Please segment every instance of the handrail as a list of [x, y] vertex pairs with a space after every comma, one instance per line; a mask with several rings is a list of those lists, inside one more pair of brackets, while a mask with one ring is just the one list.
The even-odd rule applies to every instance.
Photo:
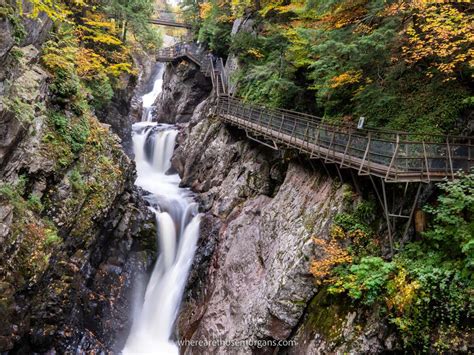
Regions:
[[229, 85], [228, 76], [222, 59], [202, 50], [193, 43], [180, 43], [175, 46], [158, 51], [158, 60], [172, 61], [182, 57], [188, 57], [201, 67], [201, 71], [211, 79], [217, 98], [214, 113], [224, 121], [242, 128], [256, 136], [260, 136], [274, 143], [294, 148], [313, 157], [318, 157], [326, 162], [357, 170], [360, 175], [372, 175], [380, 177], [386, 181], [406, 182], [415, 181], [437, 181], [454, 178], [457, 171], [468, 171], [474, 168], [474, 137], [470, 137], [402, 132], [378, 129], [357, 129], [354, 125], [332, 124], [316, 116], [284, 109], [271, 108], [251, 103], [229, 96]]

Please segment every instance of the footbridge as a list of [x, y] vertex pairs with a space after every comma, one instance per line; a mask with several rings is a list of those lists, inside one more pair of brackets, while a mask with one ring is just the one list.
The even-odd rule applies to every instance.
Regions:
[[184, 21], [176, 20], [176, 16], [180, 16], [180, 13], [174, 12], [162, 11], [158, 11], [155, 17], [151, 18], [148, 22], [152, 24], [164, 26], [169, 27], [182, 28], [187, 29], [191, 29], [192, 25]]
[[[214, 115], [223, 121], [244, 130], [248, 138], [273, 149], [291, 148], [312, 159], [317, 159], [325, 165], [330, 164], [335, 166], [340, 177], [339, 169], [346, 168], [360, 175], [369, 177], [373, 184], [378, 198], [386, 215], [390, 238], [395, 224], [394, 218], [403, 218], [408, 220], [406, 233], [411, 222], [420, 192], [422, 183], [455, 179], [459, 172], [467, 172], [474, 168], [474, 137], [422, 134], [375, 129], [359, 129], [353, 125], [330, 124], [319, 117], [299, 112], [271, 108], [246, 102], [229, 94], [229, 79], [222, 60], [203, 50], [193, 43], [180, 43], [173, 47], [163, 49], [158, 52], [157, 59], [161, 61], [174, 61], [185, 57], [201, 67], [201, 71], [212, 80], [214, 91], [217, 97], [213, 109]], [[409, 214], [402, 215], [402, 207], [397, 211], [389, 209], [385, 183], [405, 183], [404, 195], [407, 193], [409, 183], [418, 183], [415, 200]]]

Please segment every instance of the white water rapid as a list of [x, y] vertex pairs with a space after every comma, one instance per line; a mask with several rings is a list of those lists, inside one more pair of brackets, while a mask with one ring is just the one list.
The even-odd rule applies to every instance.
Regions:
[[149, 113], [158, 94], [161, 90], [162, 68], [158, 71], [152, 92], [143, 96], [143, 103], [148, 105], [149, 110], [142, 122], [133, 125], [133, 141], [137, 173], [136, 185], [151, 193], [147, 197], [156, 216], [159, 256], [149, 281], [143, 298], [137, 302], [139, 305], [134, 312], [133, 325], [122, 354], [179, 354], [178, 348], [172, 341], [174, 326], [185, 285], [196, 247], [199, 231], [200, 216], [197, 211], [197, 204], [193, 202], [190, 191], [179, 187], [180, 177], [176, 174], [168, 173], [178, 131], [172, 126], [151, 122], [151, 117]]

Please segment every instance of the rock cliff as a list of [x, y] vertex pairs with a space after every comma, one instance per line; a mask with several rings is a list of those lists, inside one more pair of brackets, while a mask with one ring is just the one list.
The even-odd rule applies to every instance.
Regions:
[[[139, 192], [134, 187], [134, 165], [124, 153], [118, 137], [92, 113], [79, 115], [67, 111], [61, 116], [53, 116], [48, 109], [51, 98], [50, 88], [51, 76], [40, 64], [40, 49], [51, 23], [41, 16], [36, 21], [24, 20], [25, 37], [14, 46], [10, 41], [15, 32], [12, 23], [5, 18], [0, 18], [0, 28], [7, 29], [0, 38], [0, 160], [0, 257], [3, 261], [0, 266], [0, 352], [24, 353], [53, 352], [65, 353], [78, 352], [112, 352], [120, 349], [130, 326], [130, 306], [134, 281], [142, 277], [151, 265], [156, 255], [154, 219], [148, 212]], [[66, 119], [74, 129], [66, 132], [54, 129]], [[79, 145], [68, 136], [69, 132], [79, 141]], [[82, 139], [82, 133], [87, 133], [87, 139]]]
[[[180, 339], [190, 340], [217, 339], [229, 341], [248, 340], [240, 349], [247, 354], [258, 348], [273, 352], [278, 341], [291, 340], [298, 344], [290, 347], [280, 346], [279, 350], [286, 353], [318, 353], [344, 351], [357, 352], [394, 349], [398, 346], [391, 329], [376, 315], [351, 307], [349, 301], [328, 295], [324, 287], [317, 287], [309, 271], [311, 259], [323, 252], [313, 242], [312, 237], [328, 239], [332, 219], [346, 205], [345, 197], [350, 189], [312, 163], [299, 159], [289, 151], [274, 151], [248, 139], [244, 132], [223, 124], [211, 115], [209, 110], [212, 97], [198, 105], [190, 122], [183, 127], [172, 163], [182, 177], [182, 184], [197, 192], [203, 217], [200, 239], [177, 324]], [[197, 353], [203, 349], [189, 347], [181, 349], [186, 353]], [[226, 353], [229, 349], [223, 346], [213, 349], [218, 353]], [[178, 86], [179, 77], [166, 79]], [[173, 106], [172, 100], [161, 104]]]
[[193, 114], [195, 107], [208, 96], [212, 88], [211, 80], [205, 77], [196, 64], [185, 60], [179, 60], [166, 65], [164, 74], [162, 91], [155, 102], [156, 108], [153, 113], [153, 119], [161, 123], [181, 123], [189, 121]]

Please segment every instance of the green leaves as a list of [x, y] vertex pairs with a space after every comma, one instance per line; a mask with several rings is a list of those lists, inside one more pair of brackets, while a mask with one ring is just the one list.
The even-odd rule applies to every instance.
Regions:
[[425, 210], [433, 216], [432, 228], [424, 234], [424, 237], [438, 249], [445, 252], [451, 257], [456, 257], [461, 258], [467, 273], [468, 270], [473, 271], [474, 261], [474, 172], [463, 176], [456, 180], [437, 185], [443, 193], [439, 196], [437, 206], [426, 206]]
[[[441, 193], [436, 204], [425, 208], [432, 216], [431, 226], [420, 241], [408, 243], [403, 250], [394, 256], [393, 260], [387, 261], [373, 254], [367, 254], [367, 249], [351, 248], [353, 264], [336, 267], [329, 290], [333, 293], [344, 293], [354, 300], [368, 306], [376, 303], [384, 305], [390, 321], [397, 327], [404, 341], [406, 349], [416, 349], [433, 347], [437, 350], [449, 349], [456, 333], [467, 327], [473, 314], [472, 291], [474, 287], [473, 269], [474, 265], [474, 173], [459, 177], [456, 181], [439, 184]], [[354, 230], [363, 226], [362, 220], [366, 220], [374, 209], [361, 203], [353, 214], [342, 213], [335, 217], [335, 223], [346, 231]], [[433, 345], [433, 336], [440, 337]]]
[[385, 288], [391, 274], [395, 269], [395, 265], [389, 262], [385, 262], [381, 257], [363, 257], [358, 264], [354, 264], [345, 270], [341, 269], [338, 279], [333, 286], [329, 286], [329, 291], [333, 293], [347, 292], [350, 297], [356, 300], [360, 300], [364, 305], [371, 305], [379, 299]]

